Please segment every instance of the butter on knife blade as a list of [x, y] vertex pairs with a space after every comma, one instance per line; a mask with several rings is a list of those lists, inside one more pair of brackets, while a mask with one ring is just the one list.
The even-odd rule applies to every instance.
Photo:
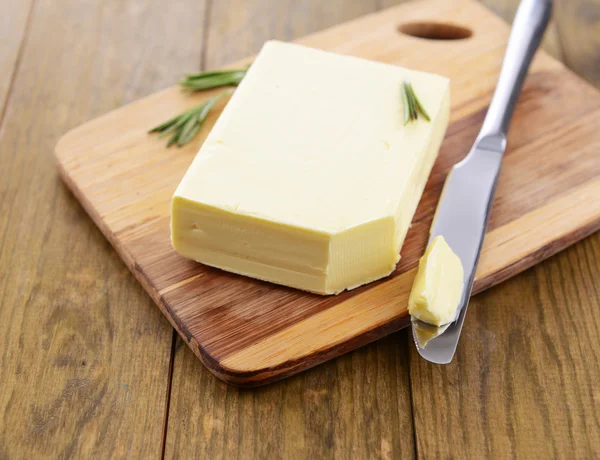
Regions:
[[435, 237], [420, 261], [418, 270], [409, 299], [409, 315], [421, 321], [436, 326], [441, 326], [450, 323], [455, 319], [463, 288], [464, 276], [463, 266], [460, 259], [452, 250], [442, 235]]

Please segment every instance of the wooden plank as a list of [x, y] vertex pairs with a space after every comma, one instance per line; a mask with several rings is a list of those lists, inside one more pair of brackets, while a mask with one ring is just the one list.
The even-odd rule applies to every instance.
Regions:
[[[276, 39], [289, 41], [365, 15], [384, 7], [376, 0], [357, 1], [349, 0], [319, 1], [311, 0], [300, 2], [289, 0], [278, 1], [273, 0], [219, 0], [212, 3], [207, 42], [207, 47], [205, 51], [207, 68], [221, 67], [243, 58], [256, 54], [267, 39]], [[386, 6], [391, 6], [406, 2], [408, 0], [388, 0]]]
[[560, 41], [564, 54], [565, 63], [581, 76], [600, 88], [600, 0], [570, 0], [555, 2], [555, 19], [559, 33]]
[[[217, 381], [186, 346], [180, 346], [174, 360], [172, 389], [165, 458], [351, 458], [413, 458], [414, 451], [408, 377], [407, 344], [403, 332], [281, 383], [251, 391], [239, 390]], [[274, 36], [287, 40], [365, 13], [377, 7], [377, 2], [330, 2], [256, 1], [230, 1], [213, 3], [208, 35], [207, 66], [214, 67], [256, 52], [267, 38]], [[296, 12], [292, 15], [285, 13], [290, 7]], [[200, 402], [191, 405], [190, 400]]]
[[[71, 194], [58, 179], [52, 151], [59, 136], [77, 124], [172, 83], [183, 70], [197, 66], [203, 40], [197, 23], [202, 20], [204, 2], [188, 1], [171, 5], [165, 15], [163, 1], [132, 0], [126, 3], [117, 0], [65, 1], [41, 0], [36, 3], [0, 137], [0, 335], [0, 458], [160, 458], [165, 418], [172, 338], [172, 329]], [[16, 19], [9, 7], [9, 23]]]
[[[596, 410], [599, 397], [595, 387], [600, 377], [600, 344], [598, 337], [600, 330], [600, 273], [597, 261], [600, 254], [600, 233], [515, 278], [473, 298], [455, 360], [450, 366], [436, 366], [422, 360], [414, 348], [411, 352], [411, 388], [418, 456], [426, 458], [597, 458], [600, 454], [600, 419]], [[578, 2], [555, 2], [554, 22], [559, 26], [549, 30], [551, 40], [546, 42], [555, 56], [575, 56], [569, 63], [577, 71], [578, 64], [588, 68], [581, 73], [593, 81], [598, 72], [591, 71], [598, 46], [594, 49], [589, 20], [577, 18]], [[487, 4], [508, 20], [514, 13], [517, 1], [485, 0]], [[558, 31], [563, 45], [569, 43], [559, 53], [552, 51], [558, 44]], [[593, 2], [585, 2], [590, 13]], [[435, 405], [430, 399], [435, 393]]]
[[[556, 59], [563, 60], [561, 43], [557, 26], [557, 12], [556, 9], [544, 36], [541, 47]], [[512, 23], [515, 14], [520, 1], [521, 0], [478, 0], [495, 12], [508, 23]], [[556, 4], [561, 2], [553, 2]]]
[[0, 50], [0, 124], [2, 121], [2, 116], [13, 78], [26, 31], [29, 14], [31, 10], [32, 0], [5, 0], [5, 4], [1, 6], [5, 14], [0, 15]]
[[200, 363], [192, 352], [181, 341], [175, 358], [165, 458], [257, 459], [398, 458], [414, 458], [413, 432], [408, 379], [408, 352], [405, 332], [401, 332], [284, 381], [252, 390], [238, 389], [219, 381]]
[[[366, 290], [344, 302], [330, 307], [290, 326], [265, 340], [259, 340], [235, 353], [228, 356], [221, 364], [226, 368], [245, 369], [250, 366], [265, 368], [271, 368], [281, 361], [293, 361], [298, 356], [310, 356], [311, 350], [323, 348], [335, 337], [340, 344], [352, 339], [345, 335], [360, 329], [367, 330], [364, 324], [365, 315], [376, 320], [381, 324], [393, 323], [396, 319], [395, 308], [383, 299], [394, 298], [395, 304], [405, 309], [416, 267], [395, 277], [377, 292]], [[505, 273], [496, 275], [507, 278], [507, 272], [531, 265], [531, 258], [541, 250], [551, 254], [555, 252], [553, 237], [556, 233], [568, 235], [578, 231], [572, 226], [574, 221], [580, 222], [580, 218], [566, 219], [565, 215], [572, 210], [573, 202], [577, 200], [592, 200], [597, 195], [600, 181], [596, 181], [587, 186], [577, 188], [559, 200], [538, 209], [487, 234], [478, 268], [473, 291], [478, 293], [496, 283], [497, 278], [490, 278], [489, 273], [496, 271], [498, 266], [506, 267]], [[535, 237], [538, 247], [522, 248], [518, 238]], [[541, 229], [538, 225], [530, 225], [534, 222], [545, 222], [547, 226]], [[587, 221], [592, 224], [596, 224], [598, 219]]]
[[600, 234], [596, 234], [546, 262], [499, 286], [473, 298], [455, 361], [448, 366], [437, 366], [422, 360], [414, 349], [411, 353], [411, 378], [418, 456], [424, 458], [595, 458], [600, 457], [600, 417], [598, 411], [598, 382], [600, 378], [600, 268]]
[[[173, 251], [169, 236], [169, 211], [171, 195], [220, 110], [214, 111], [198, 139], [182, 149], [165, 149], [163, 140], [147, 135], [147, 128], [209, 96], [205, 94], [191, 97], [173, 87], [94, 120], [62, 137], [56, 149], [62, 176], [107, 237], [193, 350], [220, 378], [239, 385], [257, 385], [285, 377], [372, 341], [407, 324], [406, 296], [412, 283], [412, 272], [424, 248], [437, 201], [449, 168], [466, 154], [476, 136], [498, 78], [509, 30], [503, 21], [476, 2], [451, 3], [437, 0], [400, 6], [303, 38], [300, 43], [428, 71], [441, 71], [451, 78], [452, 108], [451, 124], [402, 250], [402, 259], [395, 272], [384, 280], [333, 297], [316, 296], [220, 271], [186, 260]], [[589, 234], [600, 226], [600, 212], [593, 199], [579, 199], [575, 192], [584, 190], [587, 197], [600, 193], [598, 153], [600, 134], [595, 126], [584, 121], [599, 116], [600, 93], [542, 52], [535, 59], [516, 110], [482, 260], [475, 289], [480, 290], [503, 281]], [[406, 22], [443, 21], [469, 25], [473, 36], [462, 40], [429, 40], [401, 34], [397, 28]], [[514, 235], [507, 244], [504, 234]], [[547, 226], [558, 217], [557, 226]]]

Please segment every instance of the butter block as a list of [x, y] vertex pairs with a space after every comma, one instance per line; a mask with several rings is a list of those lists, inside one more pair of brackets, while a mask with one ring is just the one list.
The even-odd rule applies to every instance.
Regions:
[[[400, 249], [445, 133], [449, 116], [449, 81], [444, 77], [286, 43], [271, 41], [266, 43], [220, 116], [172, 198], [171, 238], [174, 248], [184, 256], [214, 267], [320, 294], [334, 294], [381, 278], [391, 273], [399, 259]], [[404, 125], [401, 91], [403, 79], [409, 79], [432, 121], [421, 120]]]
[[464, 272], [460, 258], [454, 253], [442, 236], [436, 236], [426, 252], [420, 260], [418, 270], [409, 299], [409, 314], [422, 321], [433, 325], [440, 326], [451, 322], [455, 319], [456, 313], [461, 297], [464, 280]]

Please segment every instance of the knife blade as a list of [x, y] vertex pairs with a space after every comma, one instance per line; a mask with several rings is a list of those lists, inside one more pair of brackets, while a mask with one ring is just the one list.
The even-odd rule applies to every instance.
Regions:
[[522, 0], [516, 14], [496, 89], [480, 132], [468, 155], [452, 168], [446, 180], [430, 232], [429, 246], [437, 235], [443, 235], [450, 247], [461, 260], [464, 271], [463, 290], [454, 322], [437, 328], [412, 318], [412, 331], [419, 354], [432, 363], [445, 364], [450, 363], [455, 353], [466, 314], [500, 169], [506, 146], [506, 138], [510, 122], [524, 79], [550, 18], [553, 0]]

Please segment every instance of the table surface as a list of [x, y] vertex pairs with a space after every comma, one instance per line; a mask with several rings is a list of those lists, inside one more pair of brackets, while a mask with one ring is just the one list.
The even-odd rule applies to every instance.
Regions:
[[[449, 366], [435, 366], [420, 359], [405, 330], [282, 382], [250, 391], [226, 386], [208, 372], [176, 334], [57, 175], [52, 153], [56, 141], [67, 129], [174, 83], [183, 72], [214, 68], [256, 52], [268, 37], [289, 40], [397, 3], [393, 0], [181, 0], [168, 5], [163, 0], [1, 0], [0, 31], [0, 402], [0, 458], [158, 458], [440, 458], [592, 458], [600, 455], [600, 234], [595, 234], [543, 263], [473, 299], [455, 361]], [[600, 0], [558, 0], [544, 47], [594, 84], [600, 86]], [[485, 0], [499, 14], [511, 21], [518, 0]]]

